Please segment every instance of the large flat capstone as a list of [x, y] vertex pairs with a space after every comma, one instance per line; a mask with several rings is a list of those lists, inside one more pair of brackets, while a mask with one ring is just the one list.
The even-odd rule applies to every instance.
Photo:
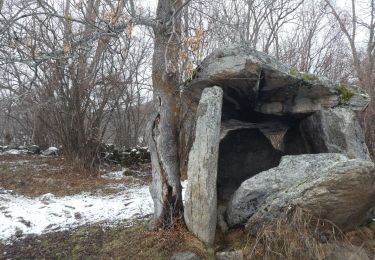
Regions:
[[198, 106], [195, 133], [195, 138], [189, 155], [188, 168], [188, 183], [186, 191], [184, 215], [185, 222], [189, 230], [205, 243], [212, 244], [214, 240], [217, 220], [217, 179], [218, 157], [220, 137], [220, 130], [221, 114], [223, 93], [220, 87], [206, 88], [203, 92]]
[[[361, 89], [355, 86], [351, 86], [331, 81], [326, 78], [313, 75], [307, 73], [301, 72], [294, 68], [286, 65], [262, 52], [259, 52], [244, 45], [234, 45], [216, 50], [207, 57], [197, 69], [194, 77], [188, 85], [188, 89], [199, 94], [205, 87], [216, 85], [224, 89], [224, 103], [233, 106], [236, 110], [240, 111], [252, 109], [260, 113], [277, 115], [306, 114], [329, 108], [338, 106], [347, 107], [353, 110], [362, 110], [366, 108], [370, 100], [369, 95]], [[228, 106], [224, 105], [224, 117]]]

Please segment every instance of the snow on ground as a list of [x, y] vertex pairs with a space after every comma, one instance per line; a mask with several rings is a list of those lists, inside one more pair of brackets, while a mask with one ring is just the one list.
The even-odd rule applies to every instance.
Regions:
[[28, 152], [27, 150], [23, 150], [11, 149], [12, 150], [8, 150], [2, 153], [0, 153], [0, 155], [16, 155], [27, 154]]
[[103, 178], [107, 179], [120, 180], [124, 178], [124, 171], [126, 170], [122, 170], [120, 171], [110, 172], [106, 174], [102, 175], [102, 179]]
[[[18, 195], [10, 191], [0, 190], [0, 240], [8, 240], [16, 235], [39, 234], [68, 229], [87, 224], [102, 221], [109, 223], [130, 220], [145, 217], [153, 212], [153, 204], [148, 186], [131, 187], [127, 186], [123, 186], [123, 190], [115, 194], [107, 196], [96, 196], [86, 193], [72, 196], [56, 197], [52, 194], [46, 194], [42, 196], [34, 198]], [[119, 174], [114, 172], [112, 175], [117, 178]], [[182, 187], [186, 187], [186, 180]]]

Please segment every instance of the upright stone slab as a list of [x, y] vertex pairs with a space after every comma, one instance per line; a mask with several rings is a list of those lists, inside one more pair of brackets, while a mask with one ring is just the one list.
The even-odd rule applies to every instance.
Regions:
[[212, 87], [204, 89], [198, 106], [195, 135], [195, 139], [191, 150], [189, 154], [188, 169], [188, 184], [186, 190], [184, 216], [186, 224], [189, 230], [205, 243], [212, 244], [214, 240], [217, 220], [217, 178], [218, 156], [220, 137], [220, 128], [223, 93], [222, 89], [218, 87]]

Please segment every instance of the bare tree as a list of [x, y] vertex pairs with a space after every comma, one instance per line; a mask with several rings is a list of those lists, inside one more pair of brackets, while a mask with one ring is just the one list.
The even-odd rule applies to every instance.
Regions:
[[[34, 129], [40, 130], [41, 122], [54, 136], [59, 143], [63, 145], [64, 152], [70, 159], [82, 162], [84, 166], [90, 168], [95, 165], [98, 159], [98, 149], [114, 110], [119, 108], [120, 101], [126, 89], [133, 84], [133, 80], [137, 80], [139, 70], [147, 68], [138, 66], [146, 57], [146, 48], [139, 53], [132, 42], [134, 33], [130, 24], [124, 17], [125, 1], [118, 1], [114, 3], [105, 0], [85, 1], [66, 0], [59, 5], [53, 2], [41, 1], [31, 1], [27, 4], [15, 1], [8, 9], [14, 8], [2, 22], [2, 29], [4, 33], [2, 53], [0, 64], [5, 69], [7, 78], [2, 86], [18, 96], [27, 92], [36, 105], [34, 113]], [[33, 131], [32, 140], [37, 140], [37, 131]], [[9, 75], [14, 75], [14, 79], [8, 81]]]
[[1, 32], [6, 36], [2, 39], [5, 44], [1, 51], [0, 66], [8, 67], [10, 73], [19, 74], [22, 82], [17, 88], [9, 87], [9, 82], [4, 86], [12, 91], [29, 91], [38, 105], [37, 117], [49, 128], [63, 145], [65, 153], [71, 158], [83, 161], [88, 168], [96, 161], [96, 152], [115, 107], [119, 107], [126, 87], [132, 83], [132, 75], [122, 75], [119, 69], [129, 57], [129, 53], [123, 51], [129, 48], [127, 38], [131, 37], [134, 25], [151, 29], [154, 37], [154, 49], [152, 61], [152, 76], [154, 112], [150, 121], [150, 149], [152, 153], [153, 177], [152, 193], [155, 204], [155, 226], [171, 225], [175, 217], [181, 213], [182, 203], [177, 136], [180, 92], [180, 69], [179, 60], [181, 41], [181, 20], [182, 11], [190, 1], [178, 1], [159, 0], [155, 14], [141, 9], [132, 1], [119, 0], [114, 2], [105, 0], [85, 1], [66, 0], [59, 3], [43, 0], [32, 0], [27, 3], [16, 0], [12, 0], [7, 17], [2, 20]]

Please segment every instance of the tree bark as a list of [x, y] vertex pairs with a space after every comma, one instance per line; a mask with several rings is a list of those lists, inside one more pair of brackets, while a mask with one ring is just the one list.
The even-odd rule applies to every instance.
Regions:
[[180, 94], [178, 86], [179, 84], [179, 71], [178, 67], [179, 53], [179, 43], [181, 20], [180, 15], [175, 15], [176, 7], [181, 6], [181, 1], [175, 1], [173, 5], [170, 0], [159, 0], [157, 10], [157, 24], [154, 28], [155, 39], [154, 40], [154, 50], [152, 68], [152, 73], [154, 100], [154, 112], [149, 123], [149, 143], [151, 155], [153, 181], [150, 190], [154, 203], [154, 216], [152, 224], [154, 228], [164, 228], [173, 225], [175, 219], [181, 215], [183, 207], [182, 203], [178, 149], [178, 140], [179, 106]]

